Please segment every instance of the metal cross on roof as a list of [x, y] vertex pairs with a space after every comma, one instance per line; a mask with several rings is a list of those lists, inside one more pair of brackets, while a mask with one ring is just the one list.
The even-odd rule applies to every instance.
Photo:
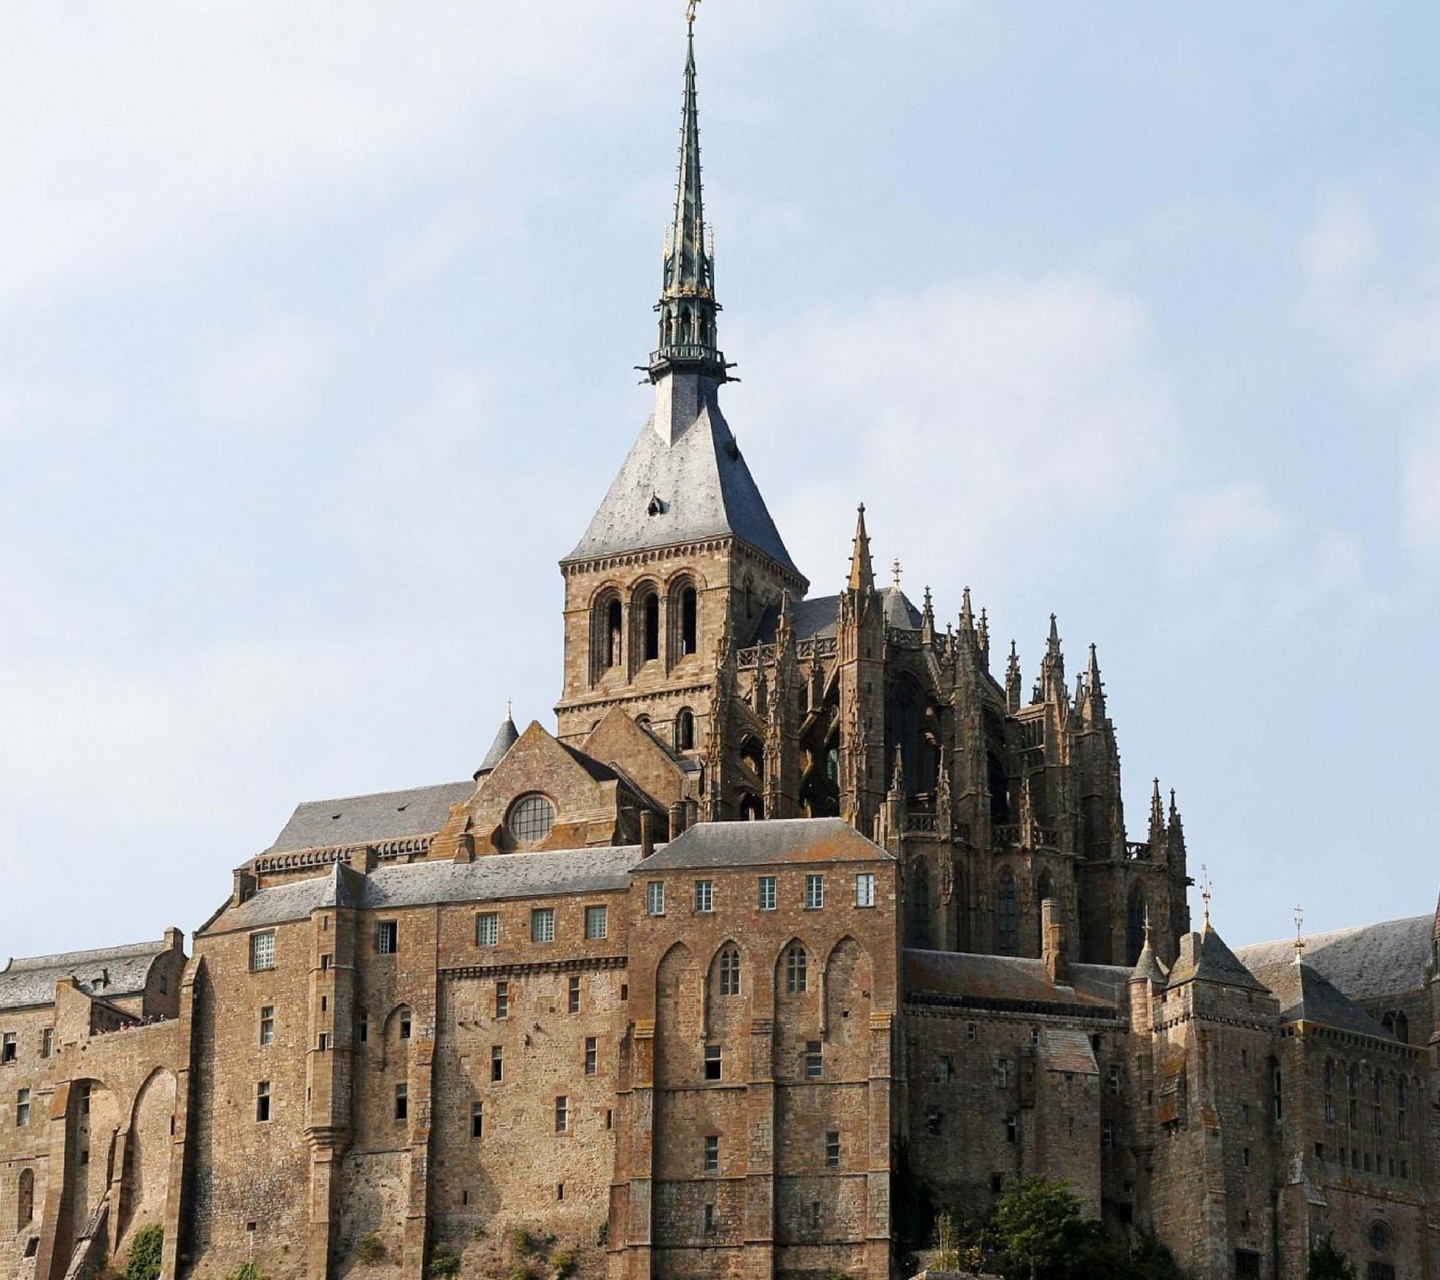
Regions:
[[1303, 927], [1304, 917], [1303, 908], [1298, 905], [1294, 908], [1294, 915], [1296, 930], [1295, 948], [1297, 960], [1301, 957], [1305, 948], [1305, 943], [1303, 937]]
[[892, 564], [893, 584], [895, 589], [899, 590], [901, 583], [902, 567], [900, 559], [896, 558]]
[[1210, 908], [1212, 893], [1211, 881], [1208, 875], [1208, 867], [1202, 864], [1202, 897], [1204, 904], [1204, 924], [1207, 931], [1210, 926]]
[[696, 18], [698, 0], [687, 0], [686, 19], [688, 25], [692, 27]]

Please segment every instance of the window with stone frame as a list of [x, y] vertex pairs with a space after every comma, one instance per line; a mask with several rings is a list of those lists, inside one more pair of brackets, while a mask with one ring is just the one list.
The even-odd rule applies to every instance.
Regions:
[[476, 915], [476, 945], [480, 947], [492, 947], [498, 945], [499, 931], [499, 923], [498, 914], [494, 912], [487, 912]]
[[758, 909], [762, 911], [771, 911], [776, 909], [777, 903], [776, 878], [772, 876], [761, 876], [758, 880]]
[[259, 1045], [266, 1046], [273, 1044], [275, 1037], [275, 1006], [262, 1006], [259, 1015]]
[[503, 1081], [504, 1071], [503, 1046], [496, 1045], [491, 1048], [491, 1083], [498, 1083]]
[[805, 1049], [805, 1062], [804, 1073], [806, 1078], [813, 1079], [823, 1078], [823, 1041], [807, 1041]]
[[577, 1014], [581, 1012], [582, 991], [581, 977], [577, 975], [572, 975], [568, 978], [567, 989], [567, 1012], [571, 1014]]
[[584, 1074], [588, 1076], [596, 1076], [598, 1069], [598, 1040], [596, 1036], [586, 1037], [584, 1049]]
[[1018, 956], [1019, 929], [1017, 893], [1014, 875], [1008, 867], [1003, 867], [999, 873], [996, 895], [996, 949], [999, 954], [1007, 956]]
[[712, 880], [696, 880], [694, 884], [694, 909], [696, 913], [707, 914], [713, 912], [714, 888]]
[[517, 799], [512, 807], [506, 820], [506, 825], [514, 840], [522, 844], [533, 844], [546, 838], [553, 828], [556, 814], [555, 807], [548, 798], [536, 792]]
[[554, 1129], [557, 1134], [563, 1134], [569, 1132], [569, 1122], [570, 1118], [568, 1096], [560, 1095], [555, 1098], [554, 1115]]
[[403, 1082], [394, 1086], [394, 1119], [397, 1124], [408, 1120], [408, 1085]]
[[385, 955], [394, 954], [398, 949], [398, 921], [378, 921], [376, 936], [376, 950], [378, 954]]
[[47, 1027], [42, 1030], [41, 1037], [41, 1044], [40, 1053], [42, 1058], [49, 1058], [53, 1055], [54, 1049], [54, 1029]]
[[740, 959], [739, 950], [732, 946], [728, 946], [721, 950], [719, 958], [719, 995], [727, 997], [741, 995], [741, 980]]
[[717, 1044], [706, 1044], [703, 1050], [703, 1058], [704, 1078], [708, 1081], [718, 1081], [722, 1079], [722, 1066], [723, 1060], [722, 1047]]
[[274, 969], [276, 964], [276, 936], [272, 929], [251, 934], [249, 939], [250, 959], [250, 967], [252, 971], [261, 971]]
[[875, 906], [875, 877], [873, 873], [858, 873], [856, 877], [856, 886], [855, 905], [859, 908], [871, 908]]
[[719, 1159], [720, 1139], [718, 1135], [706, 1135], [703, 1140], [702, 1157], [702, 1173], [719, 1173]]
[[649, 881], [647, 885], [647, 913], [652, 916], [663, 916], [665, 912], [665, 886], [663, 881]]
[[255, 1096], [256, 1102], [255, 1117], [256, 1121], [262, 1123], [267, 1122], [271, 1119], [272, 1109], [272, 1102], [271, 1085], [269, 1081], [262, 1081], [257, 1083]]
[[494, 1017], [498, 1020], [508, 1019], [509, 1007], [509, 980], [497, 980], [495, 985], [494, 1002]]
[[531, 943], [542, 944], [554, 943], [555, 938], [555, 913], [553, 908], [536, 908], [531, 910]]
[[787, 948], [785, 962], [785, 989], [787, 994], [792, 995], [805, 993], [808, 985], [808, 958], [804, 946], [799, 943], [793, 943]]
[[17, 1091], [15, 1110], [15, 1121], [16, 1127], [25, 1127], [29, 1124], [31, 1108], [31, 1090], [27, 1088], [22, 1088]]
[[805, 909], [810, 910], [817, 910], [824, 907], [824, 874], [813, 874], [806, 874], [805, 885]]
[[603, 905], [594, 905], [585, 907], [585, 935], [587, 940], [606, 940], [608, 936], [608, 908]]
[[0, 1034], [0, 1064], [7, 1064], [16, 1062], [18, 1058], [18, 1037], [16, 1032], [5, 1032]]

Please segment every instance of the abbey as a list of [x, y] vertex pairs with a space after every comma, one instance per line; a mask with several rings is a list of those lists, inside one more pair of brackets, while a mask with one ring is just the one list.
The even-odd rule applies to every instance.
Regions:
[[564, 556], [564, 672], [554, 728], [505, 720], [481, 761], [456, 762], [462, 780], [400, 792], [301, 803], [269, 847], [243, 863], [187, 956], [178, 930], [153, 942], [12, 961], [0, 974], [0, 1276], [68, 1280], [121, 1264], [142, 1228], [163, 1227], [163, 1275], [218, 1279], [253, 1261], [266, 1278], [421, 1280], [441, 1252], [459, 1254], [463, 1275], [500, 1274], [523, 1227], [593, 1277], [888, 1278], [928, 1207], [980, 1218], [1012, 1179], [1043, 1171], [1064, 1179], [1117, 1236], [1154, 1230], [1196, 1280], [1303, 1278], [1310, 1246], [1328, 1232], [1370, 1280], [1429, 1280], [1440, 1273], [1439, 913], [1232, 952], [1206, 918], [1191, 931], [1186, 841], [1176, 801], [1156, 784], [1140, 840], [1126, 828], [1116, 738], [1093, 645], [1071, 680], [1055, 618], [1033, 681], [966, 595], [949, 616], [876, 576], [861, 507], [846, 580], [817, 595], [790, 555], [724, 416], [714, 261], [704, 222], [693, 34], [685, 66], [679, 179], [648, 373], [655, 405], [579, 542]]

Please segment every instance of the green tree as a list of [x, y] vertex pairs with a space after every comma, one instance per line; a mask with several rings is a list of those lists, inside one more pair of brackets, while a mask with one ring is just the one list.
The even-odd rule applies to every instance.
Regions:
[[994, 1229], [1006, 1262], [1006, 1276], [1045, 1280], [1064, 1275], [1077, 1250], [1093, 1234], [1081, 1215], [1081, 1204], [1064, 1182], [1038, 1175], [1014, 1182], [1002, 1195], [995, 1209]]
[[126, 1280], [158, 1280], [161, 1267], [163, 1244], [163, 1228], [158, 1224], [151, 1224], [138, 1231], [132, 1241], [125, 1273]]
[[1307, 1274], [1308, 1280], [1355, 1280], [1358, 1272], [1346, 1255], [1335, 1247], [1332, 1233], [1327, 1233], [1310, 1251]]

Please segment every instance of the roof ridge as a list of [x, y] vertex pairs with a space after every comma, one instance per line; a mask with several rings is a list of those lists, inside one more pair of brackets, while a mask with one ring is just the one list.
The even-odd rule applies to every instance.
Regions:
[[86, 962], [110, 958], [128, 958], [145, 955], [157, 955], [169, 950], [169, 943], [163, 939], [33, 957], [11, 958], [2, 973], [29, 972], [43, 969], [72, 967]]

